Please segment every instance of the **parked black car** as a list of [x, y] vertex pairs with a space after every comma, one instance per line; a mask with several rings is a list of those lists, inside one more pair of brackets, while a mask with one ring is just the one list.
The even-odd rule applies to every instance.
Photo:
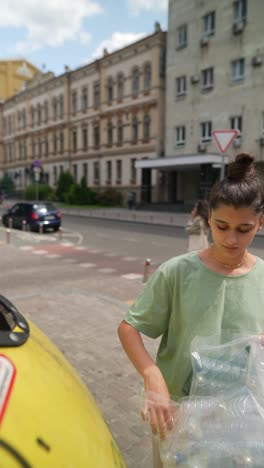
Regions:
[[44, 231], [48, 229], [52, 229], [56, 231], [60, 228], [61, 222], [61, 214], [59, 210], [50, 202], [19, 202], [14, 205], [2, 216], [2, 222], [7, 228], [9, 225], [9, 220], [11, 217], [13, 228], [23, 228], [23, 221], [26, 221], [26, 225], [28, 226], [31, 231], [39, 231], [42, 224]]

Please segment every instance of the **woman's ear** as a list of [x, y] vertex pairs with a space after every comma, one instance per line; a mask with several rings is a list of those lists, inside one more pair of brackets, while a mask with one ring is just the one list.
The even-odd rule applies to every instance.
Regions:
[[264, 222], [264, 213], [260, 218], [259, 223], [258, 232], [262, 229]]

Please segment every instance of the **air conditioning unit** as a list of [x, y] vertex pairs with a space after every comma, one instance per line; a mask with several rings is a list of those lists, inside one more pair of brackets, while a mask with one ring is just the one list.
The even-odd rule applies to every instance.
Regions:
[[241, 145], [241, 141], [239, 137], [238, 137], [236, 138], [235, 138], [233, 142], [233, 146], [236, 148], [239, 148]]
[[197, 150], [197, 151], [202, 153], [206, 151], [206, 145], [204, 143], [200, 143], [199, 145], [198, 143]]
[[262, 136], [259, 138], [259, 142], [260, 146], [264, 146], [264, 136]]
[[201, 38], [200, 42], [200, 46], [203, 47], [208, 45], [209, 43], [209, 37], [207, 36], [205, 36]]
[[240, 34], [243, 30], [245, 25], [244, 21], [238, 21], [233, 24], [233, 34]]
[[194, 84], [199, 83], [200, 77], [199, 79], [199, 75], [195, 75], [191, 76], [191, 83]]
[[252, 66], [256, 67], [262, 65], [262, 60], [261, 56], [258, 55], [252, 58]]

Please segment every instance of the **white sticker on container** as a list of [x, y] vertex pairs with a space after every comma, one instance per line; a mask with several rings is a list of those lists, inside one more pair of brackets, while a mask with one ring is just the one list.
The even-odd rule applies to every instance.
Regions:
[[16, 369], [13, 363], [4, 355], [0, 354], [0, 423], [1, 423], [8, 403], [11, 393], [15, 378], [16, 374]]

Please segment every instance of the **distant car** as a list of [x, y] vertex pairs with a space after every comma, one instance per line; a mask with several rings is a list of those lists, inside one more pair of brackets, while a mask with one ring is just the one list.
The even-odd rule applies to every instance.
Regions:
[[31, 231], [40, 231], [40, 225], [44, 226], [43, 227], [43, 231], [50, 229], [56, 231], [60, 228], [61, 224], [61, 214], [59, 210], [50, 202], [35, 201], [37, 202], [19, 202], [14, 205], [2, 216], [2, 222], [4, 226], [9, 227], [9, 219], [11, 219], [13, 229], [14, 228], [21, 228], [22, 230], [24, 220]]

